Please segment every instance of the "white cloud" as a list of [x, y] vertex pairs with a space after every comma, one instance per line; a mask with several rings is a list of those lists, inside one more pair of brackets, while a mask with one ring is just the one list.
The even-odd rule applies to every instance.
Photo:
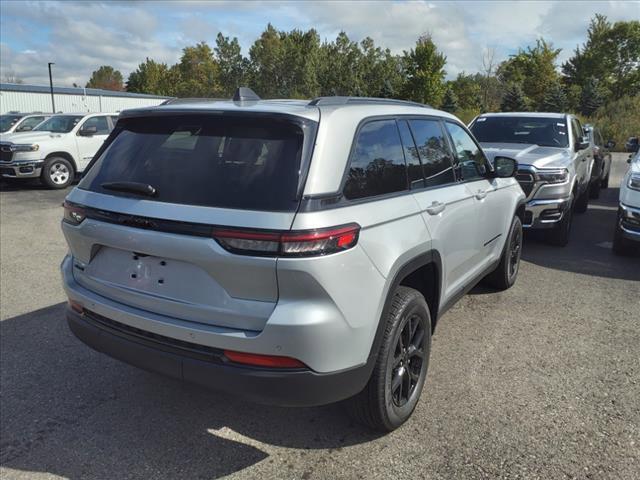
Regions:
[[121, 70], [125, 76], [147, 57], [170, 63], [177, 61], [184, 46], [204, 40], [212, 44], [219, 29], [226, 35], [239, 37], [244, 53], [268, 22], [282, 30], [315, 28], [323, 39], [333, 40], [341, 29], [357, 42], [370, 35], [379, 46], [390, 48], [395, 54], [412, 48], [420, 34], [430, 33], [447, 58], [446, 69], [450, 77], [462, 71], [473, 72], [480, 68], [482, 53], [488, 46], [496, 49], [498, 60], [532, 43], [541, 36], [563, 50], [560, 60], [568, 58], [577, 44], [585, 41], [587, 24], [596, 12], [605, 14], [612, 20], [639, 18], [640, 3], [627, 1], [589, 2], [531, 1], [509, 2], [494, 1], [486, 2], [365, 1], [301, 2], [135, 2], [17, 2], [1, 1], [0, 6], [0, 73], [12, 72], [30, 83], [47, 84], [47, 61], [56, 62], [54, 79], [59, 85], [85, 84], [94, 69], [106, 64]]

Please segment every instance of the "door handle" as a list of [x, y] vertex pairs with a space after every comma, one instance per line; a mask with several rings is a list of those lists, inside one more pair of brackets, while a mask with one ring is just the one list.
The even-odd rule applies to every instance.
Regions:
[[476, 199], [480, 200], [484, 199], [487, 195], [487, 192], [483, 190], [478, 190], [475, 196]]
[[432, 206], [427, 207], [426, 210], [430, 215], [437, 215], [443, 211], [445, 210], [446, 205], [443, 203], [435, 201], [433, 201], [431, 205]]

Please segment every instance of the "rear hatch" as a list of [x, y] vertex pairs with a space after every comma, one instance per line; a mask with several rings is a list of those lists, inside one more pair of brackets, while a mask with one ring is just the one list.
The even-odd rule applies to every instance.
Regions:
[[218, 326], [257, 331], [262, 329], [278, 299], [275, 256], [248, 256], [232, 254], [213, 238], [212, 231], [221, 227], [247, 228], [256, 231], [290, 230], [300, 200], [316, 129], [316, 121], [291, 115], [253, 113], [219, 112], [215, 114], [182, 113], [169, 115], [135, 116], [122, 119], [78, 186], [67, 198], [68, 209], [80, 212], [63, 223], [63, 230], [74, 258], [73, 275], [80, 285], [103, 296], [129, 306], [176, 318]]

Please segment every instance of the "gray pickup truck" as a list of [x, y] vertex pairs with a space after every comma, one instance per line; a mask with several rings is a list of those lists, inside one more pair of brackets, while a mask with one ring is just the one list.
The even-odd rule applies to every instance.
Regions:
[[523, 227], [533, 229], [544, 229], [547, 239], [555, 245], [564, 246], [568, 244], [573, 212], [582, 213], [587, 210], [591, 175], [594, 163], [593, 150], [578, 119], [571, 114], [557, 113], [485, 113], [475, 118], [470, 125], [471, 130], [490, 160], [498, 156], [514, 157], [519, 163], [517, 178], [527, 198]]

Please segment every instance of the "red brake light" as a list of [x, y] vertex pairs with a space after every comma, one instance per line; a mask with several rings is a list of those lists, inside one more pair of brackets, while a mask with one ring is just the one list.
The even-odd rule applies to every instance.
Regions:
[[280, 356], [264, 355], [225, 350], [224, 353], [227, 358], [232, 362], [248, 365], [275, 368], [307, 368], [304, 364], [298, 360], [290, 357]]
[[64, 201], [63, 205], [64, 211], [64, 221], [73, 225], [77, 225], [81, 223], [86, 217], [86, 213], [84, 209], [71, 203]]
[[234, 253], [253, 255], [258, 255], [292, 257], [315, 256], [334, 253], [352, 248], [357, 244], [360, 226], [356, 223], [343, 226], [321, 229], [300, 231], [272, 232], [250, 231], [239, 229], [214, 228], [212, 235], [223, 248]]
[[70, 299], [68, 299], [68, 303], [70, 308], [74, 311], [81, 314], [84, 313], [84, 308], [82, 304], [74, 300]]

